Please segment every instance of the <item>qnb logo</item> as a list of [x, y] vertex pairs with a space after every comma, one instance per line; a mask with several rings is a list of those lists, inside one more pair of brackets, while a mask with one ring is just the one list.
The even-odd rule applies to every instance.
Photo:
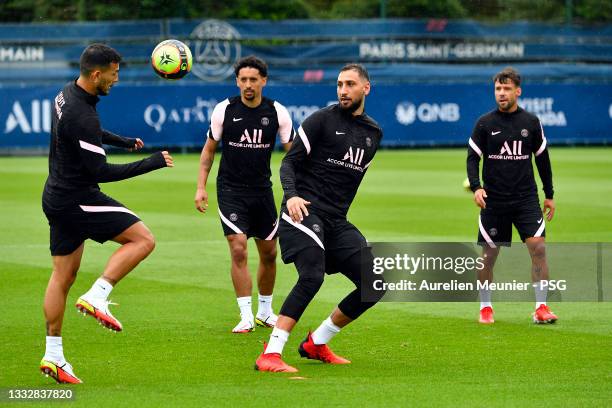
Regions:
[[349, 149], [342, 160], [347, 161], [347, 160], [351, 163], [356, 165], [361, 166], [362, 161], [364, 156], [364, 149], [360, 148], [355, 148], [354, 152], [351, 146]]
[[244, 132], [241, 137], [240, 142], [243, 143], [245, 142], [251, 144], [251, 143], [260, 144], [262, 143], [262, 139], [263, 131], [262, 129], [254, 129], [253, 131], [253, 135], [251, 136], [248, 131], [249, 130], [245, 129]]
[[422, 103], [417, 106], [410, 102], [400, 102], [396, 107], [395, 113], [397, 121], [401, 124], [407, 126], [413, 123], [417, 120], [424, 123], [443, 122], [457, 122], [460, 118], [460, 112], [459, 105], [455, 103]]
[[51, 129], [51, 101], [46, 99], [40, 100], [31, 100], [28, 115], [19, 101], [15, 101], [12, 106], [12, 110], [8, 115], [6, 119], [4, 132], [5, 134], [13, 132], [18, 128], [23, 134], [40, 133], [48, 133]]
[[522, 152], [522, 147], [523, 141], [518, 140], [512, 141], [512, 145], [509, 145], [507, 141], [505, 141], [500, 150], [500, 153], [496, 155], [489, 155], [488, 158], [498, 160], [522, 160], [529, 159], [529, 155], [524, 155]]

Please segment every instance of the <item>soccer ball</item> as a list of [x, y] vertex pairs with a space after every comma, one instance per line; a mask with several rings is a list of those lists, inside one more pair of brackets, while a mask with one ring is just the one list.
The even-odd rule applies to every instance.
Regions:
[[169, 39], [158, 44], [153, 51], [151, 57], [151, 64], [156, 74], [165, 79], [176, 80], [185, 76], [192, 69], [192, 55], [190, 50], [183, 42], [173, 39]]

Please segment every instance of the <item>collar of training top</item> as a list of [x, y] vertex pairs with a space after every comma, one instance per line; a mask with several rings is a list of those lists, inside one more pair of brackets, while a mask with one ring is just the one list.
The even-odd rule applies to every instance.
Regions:
[[74, 87], [76, 96], [82, 99], [89, 104], [93, 106], [95, 106], [99, 100], [100, 100], [98, 96], [89, 94], [89, 93], [79, 86], [76, 83], [77, 79], [72, 82], [72, 86]]

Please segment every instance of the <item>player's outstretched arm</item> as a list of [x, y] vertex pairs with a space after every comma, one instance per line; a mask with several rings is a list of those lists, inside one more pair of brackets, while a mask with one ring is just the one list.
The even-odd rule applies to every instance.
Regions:
[[130, 151], [139, 150], [144, 146], [144, 142], [139, 138], [132, 138], [124, 137], [103, 129], [101, 129], [101, 140], [103, 144], [114, 146], [128, 149]]
[[207, 180], [214, 161], [214, 157], [218, 142], [213, 139], [208, 138], [201, 152], [199, 169], [196, 192], [194, 200], [196, 209], [202, 213], [206, 212], [208, 205], [208, 194], [206, 190]]
[[102, 146], [102, 140], [105, 133], [107, 138], [109, 134], [101, 129], [98, 117], [94, 114], [80, 116], [65, 124], [65, 126], [72, 128], [75, 138], [73, 142], [78, 150], [81, 158], [81, 162], [97, 183], [110, 182], [122, 180], [137, 176], [160, 168], [173, 166], [172, 158], [168, 152], [157, 152], [146, 158], [135, 162], [124, 164], [111, 164], [107, 163], [106, 153]]

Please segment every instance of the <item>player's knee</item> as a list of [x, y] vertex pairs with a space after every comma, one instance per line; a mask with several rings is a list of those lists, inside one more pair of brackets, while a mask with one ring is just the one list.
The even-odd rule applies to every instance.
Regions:
[[72, 285], [76, 279], [77, 274], [76, 272], [78, 269], [78, 264], [74, 272], [68, 271], [63, 271], [59, 269], [55, 268], [52, 273], [52, 279], [65, 290], [68, 290]]
[[246, 263], [248, 255], [247, 248], [240, 245], [236, 245], [231, 247], [231, 254], [232, 262], [235, 264], [242, 265]]
[[147, 256], [155, 249], [156, 243], [155, 238], [151, 232], [146, 232], [148, 233], [143, 234], [141, 238], [139, 243], [145, 256]]
[[276, 261], [277, 255], [277, 251], [276, 246], [273, 247], [260, 253], [260, 261], [264, 264], [274, 264]]
[[297, 284], [304, 293], [308, 296], [313, 297], [318, 291], [321, 287], [323, 283], [324, 279], [324, 274], [314, 274], [310, 275], [301, 275], [299, 279]]
[[533, 259], [534, 258], [540, 259], [545, 258], [546, 252], [546, 248], [545, 243], [544, 241], [540, 241], [531, 246], [530, 247], [530, 253]]

